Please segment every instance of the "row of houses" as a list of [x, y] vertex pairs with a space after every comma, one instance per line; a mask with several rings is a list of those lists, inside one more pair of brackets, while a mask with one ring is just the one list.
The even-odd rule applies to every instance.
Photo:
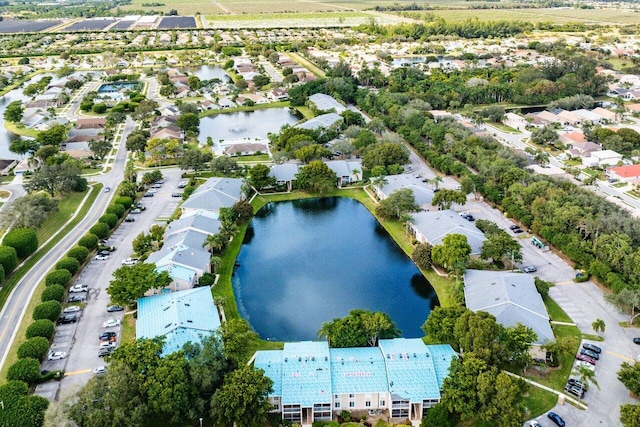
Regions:
[[[324, 161], [327, 166], [335, 173], [338, 179], [338, 186], [340, 187], [354, 183], [362, 180], [362, 165], [360, 161], [334, 160]], [[287, 190], [291, 191], [296, 180], [296, 176], [304, 165], [297, 163], [284, 163], [271, 166], [269, 175], [275, 179], [278, 186], [286, 186]]]

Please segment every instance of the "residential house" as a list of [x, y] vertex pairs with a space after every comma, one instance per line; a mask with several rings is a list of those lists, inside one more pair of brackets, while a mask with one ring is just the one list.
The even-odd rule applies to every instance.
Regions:
[[557, 115], [549, 111], [545, 110], [544, 110], [540, 112], [536, 114], [535, 113], [536, 118], [544, 124], [563, 123], [562, 119], [557, 117]]
[[561, 124], [565, 126], [576, 126], [581, 124], [583, 120], [581, 116], [571, 111], [565, 110], [561, 110], [556, 116], [561, 120]]
[[169, 126], [171, 127], [166, 127], [158, 130], [151, 135], [150, 139], [168, 139], [166, 140], [177, 139], [182, 141], [182, 132], [175, 126]]
[[297, 175], [299, 171], [300, 165], [295, 163], [285, 163], [283, 164], [276, 164], [271, 166], [269, 175], [275, 179], [277, 185], [281, 186], [286, 185], [288, 191], [292, 190], [293, 183], [296, 179], [296, 175]]
[[451, 234], [460, 234], [465, 236], [470, 247], [472, 256], [480, 254], [482, 245], [486, 239], [485, 235], [472, 223], [463, 218], [456, 212], [452, 210], [440, 210], [442, 211], [420, 212], [412, 214], [413, 220], [409, 225], [417, 240], [422, 243], [428, 243], [433, 246], [442, 244], [444, 237]]
[[440, 110], [430, 110], [429, 112], [433, 117], [436, 122], [437, 122], [443, 119], [452, 118], [453, 116], [452, 114], [446, 111]]
[[319, 93], [309, 96], [309, 101], [318, 111], [327, 112], [332, 112], [340, 114], [348, 109], [346, 107], [331, 96]]
[[612, 166], [617, 164], [622, 161], [622, 155], [612, 150], [603, 150], [599, 151], [592, 151], [590, 157], [582, 157], [582, 163], [587, 166], [591, 167], [595, 167]]
[[564, 145], [571, 146], [575, 143], [582, 143], [586, 142], [586, 138], [583, 132], [578, 130], [573, 130], [575, 131], [565, 132], [559, 135], [559, 139]]
[[380, 200], [384, 200], [394, 192], [401, 189], [409, 189], [413, 192], [415, 203], [423, 209], [428, 209], [433, 208], [431, 204], [434, 195], [434, 191], [431, 187], [414, 176], [410, 174], [401, 174], [397, 175], [387, 175], [380, 184], [376, 184], [371, 187], [374, 191]]
[[616, 179], [622, 181], [633, 183], [638, 183], [640, 179], [640, 164], [636, 164], [634, 165], [626, 165], [620, 166], [610, 167], [606, 169], [606, 174], [609, 179]]
[[205, 210], [211, 212], [217, 216], [221, 208], [225, 207], [230, 208], [238, 201], [244, 199], [243, 188], [244, 182], [242, 179], [221, 177], [215, 177], [207, 180], [204, 184], [200, 185], [188, 199], [180, 206], [183, 214], [192, 212], [198, 210]]
[[600, 107], [598, 107], [594, 109], [593, 108], [592, 113], [599, 115], [602, 118], [601, 121], [604, 120], [613, 123], [617, 122], [618, 118], [618, 116], [613, 112], [607, 109]]
[[503, 124], [512, 128], [522, 131], [524, 130], [528, 123], [524, 117], [518, 114], [507, 112], [503, 120]]
[[259, 153], [265, 154], [269, 152], [268, 145], [265, 143], [250, 143], [241, 142], [227, 145], [224, 150], [224, 154], [228, 156], [238, 156], [253, 155]]
[[149, 339], [162, 336], [165, 340], [162, 355], [166, 356], [180, 350], [187, 342], [198, 343], [204, 338], [208, 337], [220, 328], [220, 318], [209, 287], [203, 287], [167, 294], [139, 298], [137, 306], [136, 339]]
[[602, 118], [603, 117], [589, 110], [583, 109], [579, 109], [572, 112], [576, 115], [577, 115], [582, 118], [582, 124], [586, 123], [597, 124], [601, 122]]
[[482, 270], [467, 270], [464, 276], [464, 285], [465, 303], [467, 307], [474, 312], [483, 311], [495, 316], [498, 323], [506, 327], [513, 327], [521, 324], [530, 328], [536, 333], [537, 338], [532, 344], [539, 346], [555, 340], [550, 324], [550, 319], [541, 296], [537, 290], [532, 276], [518, 272]]
[[316, 130], [322, 128], [328, 128], [338, 123], [342, 123], [345, 119], [337, 113], [326, 113], [318, 116], [299, 124], [295, 125], [295, 127], [305, 129]]
[[342, 187], [344, 185], [348, 185], [362, 180], [362, 166], [361, 161], [331, 160], [333, 161], [325, 161], [326, 165], [335, 173], [338, 179], [338, 187]]
[[288, 100], [288, 94], [286, 90], [281, 88], [275, 88], [268, 92], [267, 97], [268, 95], [268, 98], [275, 102]]
[[194, 288], [202, 274], [211, 272], [210, 265], [210, 253], [202, 247], [191, 247], [187, 244], [192, 244], [194, 240], [190, 239], [186, 244], [182, 243], [172, 246], [166, 243], [161, 250], [156, 252], [151, 253], [145, 262], [151, 263], [156, 265], [156, 271], [162, 272], [166, 271], [173, 280], [168, 287], [163, 289], [150, 289], [145, 295], [154, 295], [163, 292], [173, 292], [181, 290]]
[[569, 141], [565, 143], [569, 146], [565, 152], [572, 157], [576, 157], [585, 158], [591, 157], [591, 153], [595, 151], [601, 151], [602, 147], [598, 144], [588, 141], [580, 142], [578, 141], [570, 142]]
[[76, 129], [104, 129], [106, 125], [106, 118], [79, 118], [76, 123], [75, 126]]
[[283, 419], [309, 427], [315, 421], [332, 420], [332, 412], [380, 410], [387, 411], [395, 423], [408, 419], [417, 422], [423, 418], [427, 410], [440, 401], [443, 382], [448, 374], [451, 361], [457, 357], [450, 345], [425, 345], [421, 339], [397, 338], [378, 341], [378, 347], [330, 349], [327, 342], [301, 342], [285, 343], [283, 350], [258, 351], [255, 355], [254, 366], [263, 370], [273, 382], [272, 390], [269, 394], [269, 399], [274, 406], [273, 412], [281, 415]]

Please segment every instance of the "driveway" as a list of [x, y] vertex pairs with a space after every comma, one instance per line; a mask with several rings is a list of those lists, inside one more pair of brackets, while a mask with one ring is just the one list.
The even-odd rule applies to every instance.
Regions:
[[[181, 180], [181, 171], [177, 169], [163, 169], [165, 183], [157, 192], [154, 197], [144, 198], [140, 202], [147, 208], [142, 213], [131, 216], [136, 222], [123, 222], [110, 237], [108, 243], [117, 248], [106, 261], [92, 260], [82, 272], [76, 282], [90, 285], [86, 304], [78, 324], [64, 325], [57, 327], [52, 349], [69, 352], [68, 358], [62, 361], [44, 362], [41, 369], [64, 369], [67, 375], [59, 382], [49, 382], [38, 387], [36, 393], [52, 399], [71, 393], [85, 385], [93, 375], [92, 369], [105, 364], [97, 355], [99, 343], [98, 336], [102, 331], [113, 331], [118, 333], [118, 345], [120, 340], [120, 327], [103, 329], [103, 322], [111, 318], [122, 319], [123, 312], [109, 313], [105, 310], [110, 303], [106, 290], [112, 277], [113, 271], [121, 267], [121, 261], [132, 255], [132, 241], [140, 232], [147, 232], [153, 224], [165, 225], [167, 219], [175, 210], [182, 199], [170, 197]], [[54, 388], [51, 384], [58, 384]]]

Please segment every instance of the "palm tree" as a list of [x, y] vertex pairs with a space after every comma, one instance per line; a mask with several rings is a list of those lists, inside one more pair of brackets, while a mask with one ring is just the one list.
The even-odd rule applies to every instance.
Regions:
[[226, 222], [228, 223], [223, 223], [223, 224], [220, 229], [220, 233], [224, 240], [225, 245], [238, 233], [240, 229], [239, 229], [238, 225], [232, 222]]
[[435, 190], [437, 190], [439, 187], [439, 183], [442, 183], [443, 181], [443, 180], [440, 176], [436, 175], [435, 177], [427, 181], [433, 185]]
[[599, 390], [600, 388], [595, 378], [595, 370], [590, 369], [585, 366], [580, 365], [576, 367], [573, 373], [578, 376], [579, 381], [583, 383], [588, 385], [590, 383], [594, 384]]
[[215, 252], [219, 252], [223, 249], [225, 245], [223, 237], [221, 234], [217, 233], [218, 234], [209, 234], [203, 243], [203, 247], [207, 247], [208, 251], [213, 254]]
[[604, 333], [606, 327], [605, 323], [602, 319], [598, 318], [592, 323], [592, 327], [595, 332], [600, 336], [600, 332]]
[[401, 221], [404, 222], [405, 226], [405, 235], [408, 236], [409, 232], [409, 225], [411, 222], [413, 218], [410, 214], [407, 213], [403, 213], [400, 218]]
[[317, 335], [320, 340], [322, 337], [326, 337], [329, 346], [331, 346], [331, 337], [333, 333], [333, 329], [334, 323], [332, 322], [323, 322], [321, 328], [317, 331]]
[[210, 263], [213, 269], [213, 274], [217, 273], [217, 270], [222, 263], [222, 258], [221, 258], [217, 256], [211, 256], [210, 261]]

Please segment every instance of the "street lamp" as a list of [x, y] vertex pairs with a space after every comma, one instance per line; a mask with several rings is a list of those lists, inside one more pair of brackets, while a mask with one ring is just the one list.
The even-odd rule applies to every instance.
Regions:
[[201, 416], [199, 419], [200, 425], [200, 427], [202, 427], [203, 419]]

